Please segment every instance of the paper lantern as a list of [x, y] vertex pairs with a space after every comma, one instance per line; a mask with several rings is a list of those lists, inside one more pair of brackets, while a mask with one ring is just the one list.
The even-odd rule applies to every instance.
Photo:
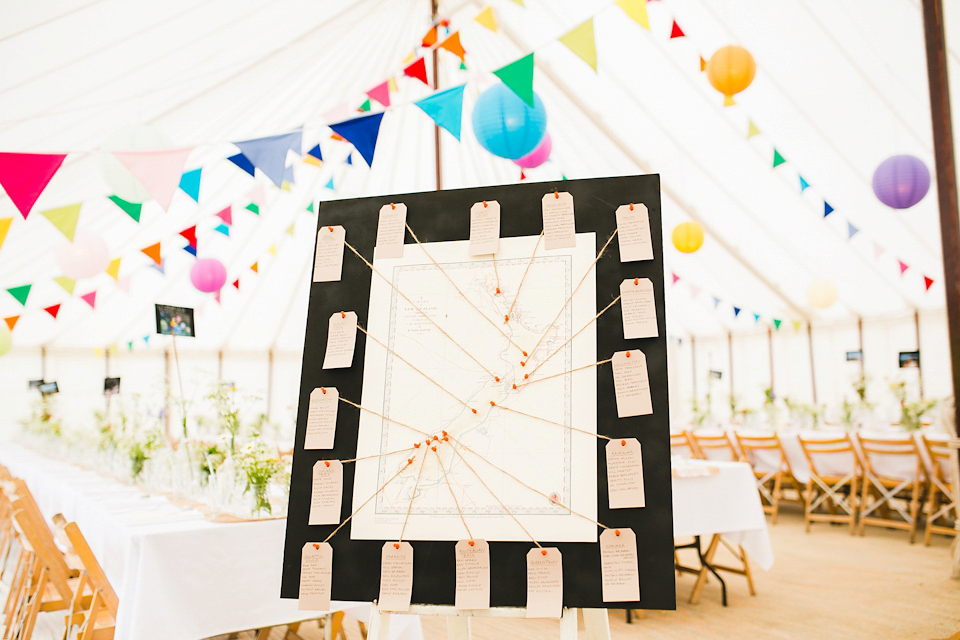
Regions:
[[837, 290], [835, 286], [832, 282], [824, 280], [819, 280], [811, 283], [808, 288], [807, 293], [808, 302], [814, 307], [824, 309], [833, 305], [837, 299]]
[[0, 325], [0, 356], [6, 354], [12, 347], [12, 333], [5, 322]]
[[226, 281], [227, 276], [225, 267], [219, 260], [213, 259], [198, 259], [191, 269], [190, 274], [191, 282], [196, 289], [204, 293], [218, 292], [223, 286]]
[[173, 147], [173, 142], [164, 133], [155, 127], [147, 125], [132, 125], [123, 127], [103, 141], [100, 147], [99, 162], [101, 173], [113, 194], [128, 202], [141, 203], [151, 200], [152, 196], [133, 175], [111, 152], [117, 151], [153, 150]]
[[677, 250], [684, 253], [694, 253], [702, 246], [704, 239], [704, 231], [701, 225], [696, 222], [691, 221], [679, 224], [675, 227], [672, 233], [672, 241]]
[[910, 155], [894, 155], [882, 162], [875, 170], [872, 181], [873, 190], [878, 199], [889, 207], [897, 209], [905, 209], [913, 206], [922, 200], [928, 191], [931, 180], [929, 171], [924, 163], [920, 159]]
[[546, 133], [547, 117], [542, 101], [534, 93], [534, 104], [532, 108], [502, 83], [498, 83], [478, 96], [472, 114], [472, 123], [475, 136], [482, 146], [494, 155], [511, 160], [517, 160], [533, 152], [540, 143]]
[[706, 72], [709, 81], [713, 87], [725, 96], [724, 106], [733, 105], [733, 96], [746, 89], [752, 82], [756, 73], [756, 66], [752, 55], [744, 48], [734, 45], [730, 45], [718, 49], [711, 57], [707, 64]]
[[542, 140], [535, 150], [529, 154], [515, 161], [516, 164], [523, 169], [530, 169], [538, 167], [545, 163], [549, 159], [552, 149], [552, 140], [549, 133], [545, 133]]
[[109, 249], [101, 237], [88, 232], [79, 230], [75, 232], [73, 242], [64, 242], [57, 248], [56, 257], [56, 262], [65, 276], [74, 280], [78, 280], [94, 276], [104, 271], [109, 263]]

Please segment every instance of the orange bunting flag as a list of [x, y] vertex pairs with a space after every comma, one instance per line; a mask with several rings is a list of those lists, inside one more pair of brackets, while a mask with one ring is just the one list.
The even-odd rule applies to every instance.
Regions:
[[61, 304], [56, 304], [49, 307], [43, 309], [48, 313], [56, 320]]
[[465, 52], [460, 41], [459, 31], [454, 33], [440, 44], [439, 47], [447, 50], [455, 54], [463, 61], [465, 57]]
[[159, 266], [162, 266], [161, 249], [161, 243], [157, 243], [142, 249], [140, 251], [153, 260], [154, 263]]
[[700, 69], [701, 72], [705, 72], [707, 67], [707, 63], [703, 56], [701, 55], [700, 57], [699, 55]]
[[253, 272], [258, 273], [258, 262], [254, 262], [251, 266], [250, 268]]
[[428, 48], [432, 46], [437, 42], [438, 38], [437, 29], [435, 25], [423, 36], [421, 46]]
[[20, 317], [19, 315], [17, 316], [6, 317], [4, 320], [8, 327], [8, 329], [12, 331]]
[[685, 34], [674, 19], [672, 26], [670, 37], [671, 39], [676, 38], [685, 37]]

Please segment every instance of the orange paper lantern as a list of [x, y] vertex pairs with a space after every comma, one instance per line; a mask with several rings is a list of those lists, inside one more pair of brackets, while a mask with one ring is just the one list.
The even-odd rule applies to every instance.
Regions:
[[724, 107], [734, 104], [733, 96], [745, 90], [752, 82], [756, 73], [756, 64], [751, 54], [742, 47], [734, 45], [728, 45], [717, 50], [711, 57], [707, 65], [706, 71], [708, 79], [713, 87], [725, 96]]

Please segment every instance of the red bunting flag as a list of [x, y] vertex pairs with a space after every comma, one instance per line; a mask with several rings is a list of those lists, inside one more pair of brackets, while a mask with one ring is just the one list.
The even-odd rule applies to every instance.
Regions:
[[440, 44], [439, 47], [447, 50], [457, 55], [463, 62], [465, 58], [465, 52], [460, 41], [459, 32], [455, 32]]
[[183, 230], [179, 234], [188, 241], [188, 245], [195, 248], [197, 246], [196, 231], [196, 225], [191, 227]]
[[0, 153], [0, 183], [13, 203], [21, 213], [25, 220], [28, 216], [34, 204], [64, 161], [66, 154], [49, 155], [45, 154]]
[[928, 291], [934, 282], [934, 280], [928, 276], [924, 276], [925, 290]]
[[404, 75], [417, 79], [425, 84], [429, 85], [427, 77], [424, 58], [420, 57], [404, 69]]
[[96, 291], [94, 291], [80, 296], [83, 300], [89, 304], [91, 308], [95, 308]]
[[56, 320], [61, 304], [56, 304], [49, 307], [43, 309], [48, 313]]
[[163, 262], [160, 254], [161, 250], [161, 244], [159, 242], [145, 248], [141, 249], [141, 252], [148, 256], [153, 260], [155, 264], [162, 267]]
[[898, 259], [898, 260], [901, 276], [910, 268], [909, 265], [908, 265], [901, 260]]
[[526, 179], [526, 178], [525, 174], [523, 170], [521, 170], [520, 179], [522, 181]]
[[671, 39], [676, 38], [685, 37], [685, 34], [674, 19], [672, 26], [670, 37]]
[[239, 289], [239, 279], [236, 279], [232, 284], [238, 291]]
[[17, 323], [20, 317], [19, 315], [15, 316], [7, 317], [4, 319], [10, 331], [12, 331]]

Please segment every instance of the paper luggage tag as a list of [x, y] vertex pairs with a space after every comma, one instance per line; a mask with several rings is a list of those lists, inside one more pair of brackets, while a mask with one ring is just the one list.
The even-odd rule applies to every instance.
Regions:
[[339, 460], [320, 460], [315, 463], [313, 470], [313, 478], [311, 496], [311, 504], [308, 521], [308, 525], [316, 525], [339, 524], [342, 499], [343, 475], [343, 466]]
[[606, 602], [636, 602], [640, 600], [640, 591], [636, 537], [634, 531], [628, 528], [606, 529], [600, 535], [599, 539], [601, 560], [602, 600]]
[[386, 258], [402, 258], [403, 254], [407, 207], [402, 203], [393, 203], [382, 206], [379, 215], [375, 251], [375, 258], [379, 259]]
[[637, 438], [623, 438], [609, 441], [605, 448], [607, 470], [609, 509], [634, 508], [645, 507], [645, 501], [641, 447]]
[[553, 192], [543, 196], [542, 203], [544, 246], [547, 250], [563, 248], [571, 248], [576, 246], [576, 233], [573, 196], [567, 192]]
[[478, 539], [459, 540], [455, 546], [456, 562], [456, 580], [455, 609], [474, 610], [488, 609], [490, 605], [490, 569], [489, 546], [487, 541]]
[[328, 611], [330, 607], [332, 580], [332, 559], [333, 551], [331, 545], [325, 542], [306, 543], [302, 551], [300, 581], [298, 604], [298, 610]]
[[314, 269], [313, 282], [332, 282], [341, 280], [343, 258], [345, 242], [345, 227], [338, 226], [324, 226], [318, 231]]
[[619, 249], [621, 263], [654, 259], [648, 211], [646, 206], [642, 204], [621, 205], [616, 211]]
[[624, 338], [629, 339], [658, 337], [658, 329], [653, 284], [649, 278], [635, 278], [623, 280], [620, 286], [621, 304]]
[[612, 359], [612, 369], [618, 414], [619, 418], [652, 414], [653, 412], [646, 359], [644, 354], [639, 350], [614, 352]]
[[387, 542], [382, 546], [381, 563], [380, 589], [377, 606], [381, 611], [400, 612], [405, 612], [409, 610], [412, 595], [413, 573], [413, 547], [407, 542]]
[[476, 203], [471, 207], [470, 218], [469, 255], [471, 256], [497, 253], [499, 249], [500, 233], [500, 204], [496, 201], [485, 201]]
[[337, 418], [339, 403], [339, 397], [338, 390], [334, 387], [315, 388], [310, 395], [304, 449], [332, 449], [334, 445]]
[[560, 618], [562, 614], [563, 602], [563, 590], [562, 557], [558, 548], [552, 547], [537, 548], [530, 549], [527, 555], [527, 595], [526, 618]]
[[322, 369], [347, 368], [351, 367], [354, 353], [357, 329], [357, 314], [352, 311], [347, 312], [336, 312], [329, 318], [328, 336], [324, 361]]

